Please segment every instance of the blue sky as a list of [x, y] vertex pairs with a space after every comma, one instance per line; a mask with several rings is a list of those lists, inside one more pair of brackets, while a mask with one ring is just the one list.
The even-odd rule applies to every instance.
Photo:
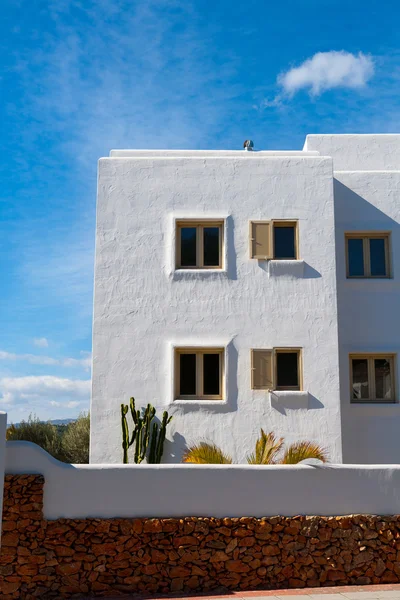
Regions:
[[72, 417], [89, 407], [93, 264], [97, 159], [113, 148], [240, 148], [244, 139], [251, 137], [259, 149], [301, 149], [306, 133], [371, 132], [398, 132], [400, 65], [398, 29], [400, 6], [365, 0], [283, 0], [274, 3], [261, 0], [95, 0], [63, 0], [28, 2], [4, 0], [0, 28], [0, 111], [2, 127], [0, 254], [1, 292], [0, 303], [0, 406], [14, 423], [34, 412], [42, 419]]

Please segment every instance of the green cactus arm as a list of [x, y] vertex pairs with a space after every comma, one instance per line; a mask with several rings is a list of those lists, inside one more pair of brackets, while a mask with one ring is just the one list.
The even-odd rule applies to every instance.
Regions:
[[131, 397], [130, 400], [130, 409], [133, 421], [136, 425], [137, 419], [136, 414], [135, 401], [134, 397]]
[[128, 459], [129, 437], [129, 432], [128, 425], [126, 417], [128, 410], [128, 406], [121, 404], [121, 419], [122, 433], [123, 463], [128, 465]]
[[151, 439], [150, 447], [149, 452], [149, 464], [155, 464], [156, 460], [156, 450], [158, 435], [158, 425], [157, 423], [153, 423]]

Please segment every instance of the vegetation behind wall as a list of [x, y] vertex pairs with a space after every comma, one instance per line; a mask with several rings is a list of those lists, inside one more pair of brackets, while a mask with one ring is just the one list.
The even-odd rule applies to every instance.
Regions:
[[33, 442], [41, 447], [58, 460], [69, 463], [80, 464], [89, 464], [90, 413], [81, 413], [76, 421], [71, 422], [66, 425], [55, 425], [49, 421], [45, 422], [40, 421], [36, 415], [30, 415], [27, 421], [23, 421], [17, 425], [10, 425], [7, 430], [6, 437], [7, 441], [13, 441], [20, 440]]

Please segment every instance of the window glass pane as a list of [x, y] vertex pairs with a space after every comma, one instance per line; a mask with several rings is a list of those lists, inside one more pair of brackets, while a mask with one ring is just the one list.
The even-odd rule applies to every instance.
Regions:
[[220, 227], [203, 227], [204, 255], [204, 266], [214, 266], [218, 267], [220, 262], [219, 255], [219, 247]]
[[196, 267], [196, 237], [197, 227], [183, 227], [180, 229], [181, 241], [181, 260], [180, 265], [183, 267]]
[[203, 386], [204, 395], [220, 395], [220, 354], [203, 354], [203, 375], [204, 379]]
[[180, 354], [180, 395], [196, 395], [196, 354]]
[[274, 259], [296, 259], [295, 244], [295, 226], [274, 226]]
[[297, 352], [284, 352], [280, 353], [278, 352], [276, 356], [277, 364], [277, 387], [295, 387], [299, 385], [298, 370], [298, 356]]
[[376, 399], [384, 399], [389, 400], [393, 398], [392, 384], [391, 377], [390, 368], [390, 363], [387, 359], [381, 358], [383, 359], [375, 359], [374, 362], [375, 377], [376, 395]]
[[385, 238], [369, 238], [370, 258], [371, 276], [386, 276], [385, 251]]
[[347, 240], [348, 246], [348, 272], [349, 276], [364, 276], [364, 269], [363, 246], [363, 239], [351, 238]]
[[353, 394], [353, 399], [360, 400], [369, 398], [368, 370], [368, 363], [367, 359], [353, 359], [352, 362], [353, 380], [352, 384]]

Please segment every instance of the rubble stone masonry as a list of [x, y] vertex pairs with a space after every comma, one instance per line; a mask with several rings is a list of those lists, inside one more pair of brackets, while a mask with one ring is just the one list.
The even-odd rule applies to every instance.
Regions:
[[400, 516], [376, 516], [354, 515], [343, 517], [272, 517], [260, 519], [246, 517], [220, 519], [199, 517], [176, 519], [62, 519], [47, 522], [42, 515], [44, 478], [40, 475], [12, 476], [5, 479], [3, 526], [0, 560], [0, 598], [4, 600], [45, 598], [69, 598], [75, 595], [114, 596], [136, 593], [181, 593], [227, 589], [245, 590], [258, 588], [277, 589], [282, 588], [317, 587], [321, 585], [400, 583]]

